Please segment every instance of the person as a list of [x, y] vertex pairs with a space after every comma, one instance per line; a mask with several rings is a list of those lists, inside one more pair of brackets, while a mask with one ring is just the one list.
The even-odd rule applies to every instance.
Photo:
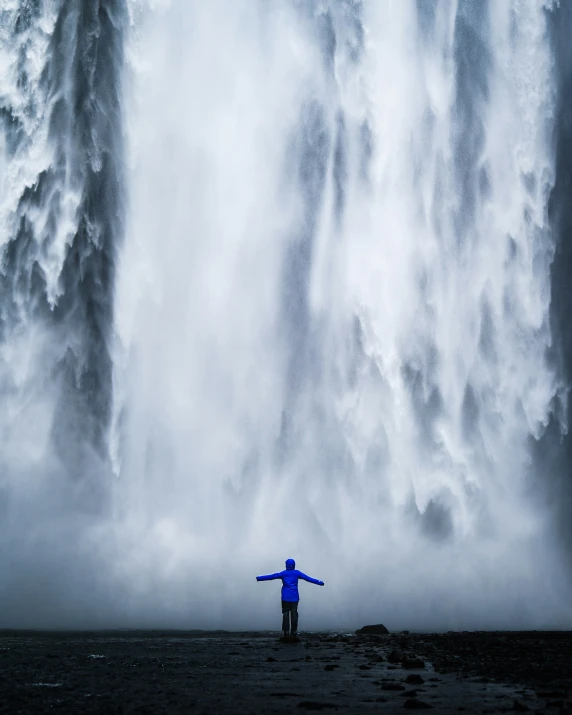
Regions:
[[299, 599], [298, 584], [298, 580], [302, 579], [306, 581], [320, 586], [324, 586], [324, 582], [310, 577], [300, 571], [295, 569], [295, 563], [294, 559], [287, 559], [285, 563], [286, 570], [273, 574], [260, 576], [255, 577], [257, 581], [263, 581], [281, 579], [283, 584], [281, 592], [283, 620], [282, 627], [284, 637], [289, 635], [296, 636], [298, 624], [298, 605]]

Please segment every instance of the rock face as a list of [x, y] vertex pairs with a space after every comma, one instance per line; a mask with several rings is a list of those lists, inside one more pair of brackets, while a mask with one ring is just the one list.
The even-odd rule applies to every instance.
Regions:
[[417, 710], [422, 709], [432, 709], [433, 706], [429, 704], [414, 698], [415, 699], [409, 699], [404, 702], [404, 709], [413, 709]]
[[366, 634], [383, 635], [390, 634], [388, 630], [385, 626], [381, 624], [375, 625], [367, 625], [357, 630], [356, 629], [356, 634]]
[[398, 683], [388, 682], [390, 683], [385, 683], [381, 685], [381, 690], [390, 691], [404, 691], [407, 689], [402, 684]]
[[388, 657], [388, 662], [394, 664], [401, 663], [405, 656], [405, 654], [401, 651], [396, 650], [392, 650]]
[[302, 701], [298, 703], [298, 708], [309, 710], [320, 710], [330, 708], [336, 708], [336, 704], [324, 702], [314, 701]]
[[425, 662], [421, 659], [416, 657], [412, 658], [412, 657], [405, 656], [402, 661], [402, 667], [405, 669], [425, 669]]

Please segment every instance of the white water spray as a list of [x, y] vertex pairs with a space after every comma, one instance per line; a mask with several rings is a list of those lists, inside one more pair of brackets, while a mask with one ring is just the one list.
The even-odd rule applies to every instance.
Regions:
[[[15, 154], [2, 133], [0, 243], [3, 251], [0, 387], [7, 406], [0, 411], [0, 506], [8, 516], [0, 558], [10, 576], [0, 588], [4, 614], [27, 623], [273, 628], [279, 625], [278, 592], [253, 580], [293, 556], [301, 569], [326, 582], [326, 588], [302, 590], [301, 628], [343, 628], [382, 621], [391, 628], [560, 627], [570, 624], [569, 587], [559, 556], [531, 451], [563, 396], [562, 382], [549, 358], [550, 266], [554, 253], [547, 213], [555, 162], [552, 138], [557, 93], [547, 21], [553, 5], [540, 0], [448, 1], [332, 0], [269, 2], [261, 0], [130, 0], [126, 71], [119, 84], [123, 15], [105, 1], [97, 18], [47, 0], [14, 45], [17, 1], [0, 18], [0, 62], [6, 70], [0, 96], [12, 113], [35, 97], [22, 121], [29, 131]], [[23, 214], [33, 227], [35, 252], [19, 253], [19, 266], [41, 266], [41, 293], [18, 282], [8, 289], [10, 247], [24, 245], [17, 229]], [[65, 38], [75, 70], [47, 76], [63, 7], [68, 8]], [[59, 168], [33, 206], [19, 199], [54, 164]], [[34, 71], [28, 84], [17, 81], [22, 42]], [[125, 229], [116, 274], [111, 270], [122, 231], [123, 188], [127, 197]], [[125, 174], [120, 141], [123, 133], [128, 146]], [[39, 616], [21, 617], [32, 602]], [[74, 379], [61, 379], [62, 360]], [[49, 308], [37, 313], [38, 294]]]
[[541, 435], [559, 385], [544, 356], [549, 345], [549, 267], [553, 250], [546, 215], [554, 163], [551, 144], [554, 90], [544, 2], [498, 2], [478, 9], [453, 2], [425, 5], [425, 17], [414, 2], [230, 3], [167, 3], [140, 13], [132, 53], [134, 74], [129, 113], [131, 203], [116, 306], [119, 357], [116, 363], [118, 511], [133, 547], [124, 562], [145, 603], [158, 578], [168, 581], [171, 606], [192, 598], [194, 612], [212, 622], [271, 625], [268, 595], [251, 587], [255, 573], [277, 568], [290, 555], [329, 585], [329, 591], [306, 595], [312, 624], [335, 626], [343, 613], [348, 624], [359, 615], [420, 626], [549, 622], [558, 606], [551, 558], [546, 559], [545, 515], [530, 498], [529, 439]]

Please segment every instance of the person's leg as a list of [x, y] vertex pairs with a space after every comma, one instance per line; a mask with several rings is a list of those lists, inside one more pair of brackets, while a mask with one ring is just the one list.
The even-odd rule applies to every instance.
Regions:
[[282, 625], [283, 635], [286, 636], [288, 635], [290, 628], [290, 611], [289, 607], [290, 605], [287, 601], [282, 601], [282, 612], [283, 616]]
[[296, 635], [298, 627], [298, 602], [294, 602], [296, 603], [292, 603], [291, 618], [291, 631], [292, 635]]

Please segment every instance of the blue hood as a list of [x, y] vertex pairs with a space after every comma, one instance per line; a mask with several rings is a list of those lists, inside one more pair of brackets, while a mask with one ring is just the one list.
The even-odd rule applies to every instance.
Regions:
[[287, 559], [285, 563], [286, 567], [286, 569], [291, 570], [295, 569], [295, 560], [293, 559]]

